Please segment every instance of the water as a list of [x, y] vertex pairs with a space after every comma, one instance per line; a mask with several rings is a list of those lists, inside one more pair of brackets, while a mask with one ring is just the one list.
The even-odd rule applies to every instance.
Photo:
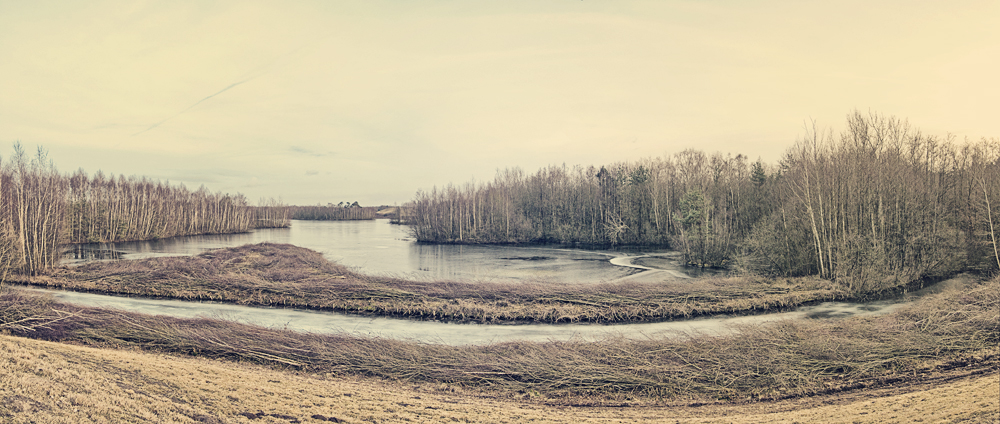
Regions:
[[686, 337], [690, 335], [722, 335], [734, 333], [734, 327], [740, 324], [754, 324], [787, 319], [830, 318], [884, 314], [903, 306], [905, 302], [879, 302], [863, 303], [827, 302], [822, 304], [804, 307], [792, 312], [747, 316], [702, 318], [689, 320], [653, 323], [604, 325], [596, 324], [551, 324], [505, 325], [462, 324], [352, 315], [326, 312], [294, 309], [251, 307], [211, 302], [197, 302], [163, 299], [132, 298], [55, 290], [29, 289], [52, 294], [57, 300], [84, 306], [113, 308], [128, 311], [185, 318], [205, 317], [222, 319], [272, 328], [323, 334], [344, 334], [367, 337], [383, 337], [427, 343], [455, 345], [482, 345], [510, 341], [590, 341], [608, 337], [647, 338]]
[[[156, 241], [80, 245], [66, 253], [65, 263], [76, 264], [94, 260], [126, 259], [197, 254], [208, 250], [259, 242], [288, 243], [319, 251], [327, 258], [368, 274], [385, 274], [417, 279], [474, 281], [497, 280], [531, 280], [588, 283], [625, 280], [656, 281], [668, 284], [683, 284], [699, 274], [680, 265], [677, 251], [600, 251], [544, 246], [486, 246], [430, 245], [415, 243], [404, 227], [378, 221], [294, 221], [291, 228], [258, 230], [245, 234], [181, 237]], [[858, 303], [829, 302], [788, 312], [738, 317], [718, 317], [669, 322], [613, 325], [579, 324], [488, 325], [448, 323], [350, 315], [318, 311], [252, 307], [206, 302], [134, 298], [41, 289], [68, 303], [179, 317], [214, 317], [267, 327], [317, 333], [383, 337], [452, 345], [485, 344], [508, 341], [591, 340], [612, 336], [633, 337], [673, 337], [694, 334], [730, 334], [736, 325], [788, 319], [829, 319], [889, 313], [910, 300]], [[941, 283], [924, 291], [938, 290], [949, 285]]]
[[[75, 246], [63, 256], [66, 264], [77, 264], [93, 260], [126, 259], [198, 254], [208, 250], [261, 242], [288, 243], [318, 251], [328, 259], [368, 275], [387, 275], [418, 280], [485, 281], [522, 280], [580, 283], [590, 283], [631, 279], [683, 279], [698, 275], [700, 271], [682, 266], [677, 252], [659, 250], [635, 251], [591, 250], [545, 246], [437, 245], [416, 243], [408, 232], [408, 227], [389, 224], [388, 220], [356, 221], [306, 221], [294, 220], [290, 229], [262, 229], [243, 234], [192, 236], [140, 242], [83, 244]], [[643, 265], [632, 262], [641, 259], [649, 260], [649, 264]]]

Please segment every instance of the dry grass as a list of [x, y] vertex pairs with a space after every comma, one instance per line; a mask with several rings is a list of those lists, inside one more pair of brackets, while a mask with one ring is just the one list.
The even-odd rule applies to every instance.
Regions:
[[972, 422], [993, 423], [1000, 419], [1000, 379], [997, 374], [940, 381], [906, 390], [867, 391], [856, 396], [829, 396], [745, 405], [721, 405], [615, 408], [559, 407], [462, 395], [445, 386], [419, 387], [355, 378], [331, 377], [200, 358], [186, 358], [124, 350], [98, 349], [0, 335], [0, 422], [9, 423], [278, 423], [365, 422], [398, 423], [410, 422], [557, 423], [598, 422], [602, 423], [647, 422], [711, 423], [722, 422], [798, 422], [849, 423]]
[[192, 257], [175, 257], [98, 263], [52, 270], [48, 275], [17, 281], [21, 283], [62, 289], [190, 300], [212, 300], [246, 305], [294, 307], [409, 318], [496, 324], [511, 323], [559, 323], [582, 322], [609, 323], [659, 321], [715, 314], [740, 314], [787, 309], [813, 302], [844, 299], [847, 293], [829, 281], [807, 278], [769, 280], [761, 278], [741, 277], [699, 279], [681, 284], [633, 283], [626, 282], [589, 285], [548, 283], [486, 283], [422, 282], [357, 274], [328, 261], [317, 252], [290, 245], [263, 243], [213, 251]]
[[[207, 319], [180, 319], [60, 305], [50, 299], [11, 290], [0, 295], [0, 309], [4, 311], [4, 328], [17, 335], [103, 347], [133, 348], [255, 363], [318, 374], [361, 376], [419, 385], [441, 385], [498, 399], [516, 399], [564, 405], [650, 405], [675, 402], [741, 402], [781, 399], [897, 385], [900, 381], [920, 381], [957, 368], [996, 373], [1000, 359], [996, 348], [1000, 342], [1000, 276], [956, 291], [926, 297], [913, 306], [887, 316], [826, 321], [787, 322], [742, 328], [740, 337], [697, 337], [686, 340], [645, 340], [607, 339], [597, 342], [502, 343], [486, 346], [453, 347], [376, 339], [294, 333]], [[51, 315], [54, 311], [67, 317], [30, 330], [8, 325], [25, 317]]]

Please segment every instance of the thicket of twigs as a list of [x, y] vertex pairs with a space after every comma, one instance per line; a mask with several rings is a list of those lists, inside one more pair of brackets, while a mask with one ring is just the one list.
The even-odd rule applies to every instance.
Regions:
[[[835, 320], [791, 321], [739, 327], [739, 336], [697, 336], [681, 339], [645, 339], [610, 338], [595, 342], [501, 343], [484, 346], [457, 347], [373, 338], [307, 334], [263, 328], [210, 319], [180, 319], [77, 307], [57, 303], [46, 297], [15, 290], [0, 292], [0, 328], [17, 335], [104, 347], [131, 348], [251, 362], [324, 374], [370, 376], [427, 387], [472, 388], [499, 397], [535, 397], [544, 402], [576, 404], [736, 401], [781, 398], [889, 385], [905, 380], [917, 380], [958, 367], [987, 372], [997, 372], [1000, 337], [1000, 276], [959, 290], [928, 296], [914, 305], [886, 316]], [[34, 327], [17, 323], [25, 317], [62, 317]]]
[[263, 243], [211, 251], [192, 257], [169, 257], [127, 261], [102, 262], [51, 270], [46, 275], [18, 281], [52, 288], [192, 300], [212, 300], [247, 305], [298, 307], [354, 313], [462, 322], [493, 323], [550, 323], [589, 322], [604, 323], [657, 321], [723, 313], [753, 313], [791, 308], [811, 302], [846, 298], [847, 292], [829, 281], [810, 278], [771, 279], [747, 277], [723, 277], [692, 280], [683, 284], [636, 283], [630, 282], [596, 284], [424, 282], [356, 274], [323, 258], [320, 253], [292, 245]]

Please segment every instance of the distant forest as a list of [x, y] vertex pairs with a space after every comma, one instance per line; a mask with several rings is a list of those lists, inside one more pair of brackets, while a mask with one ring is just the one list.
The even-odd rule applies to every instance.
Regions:
[[378, 207], [362, 207], [356, 201], [352, 203], [329, 204], [325, 206], [318, 205], [314, 206], [290, 206], [290, 214], [292, 219], [303, 220], [373, 220], [377, 218]]
[[610, 246], [631, 245], [665, 246], [682, 251], [688, 264], [705, 267], [729, 266], [764, 275], [779, 276], [813, 275], [840, 280], [856, 292], [876, 291], [923, 277], [948, 274], [963, 269], [996, 270], [1000, 265], [996, 239], [997, 203], [1000, 199], [1000, 139], [960, 143], [923, 134], [896, 117], [856, 112], [848, 116], [846, 128], [839, 135], [813, 127], [773, 165], [745, 157], [686, 150], [669, 157], [585, 167], [550, 166], [528, 176], [518, 168], [499, 171], [493, 181], [421, 191], [408, 206], [413, 232], [418, 241], [445, 243], [562, 243]]
[[182, 186], [174, 186], [142, 177], [106, 176], [99, 171], [92, 178], [81, 170], [69, 175], [60, 174], [41, 148], [31, 158], [16, 144], [11, 159], [0, 162], [0, 282], [11, 272], [33, 275], [56, 264], [61, 256], [60, 246], [69, 243], [134, 241], [187, 235], [247, 232], [252, 228], [287, 227], [289, 223], [287, 207], [274, 200], [261, 201], [258, 206], [251, 206], [243, 196], [209, 192], [203, 187], [193, 192]]

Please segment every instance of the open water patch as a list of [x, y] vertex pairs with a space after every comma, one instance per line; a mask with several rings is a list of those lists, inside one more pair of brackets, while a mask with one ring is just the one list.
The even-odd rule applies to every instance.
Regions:
[[[175, 237], [149, 241], [77, 244], [64, 252], [62, 263], [72, 265], [101, 260], [124, 260], [171, 256], [195, 255], [210, 250], [263, 242], [286, 243], [315, 250], [330, 260], [364, 274], [386, 276], [425, 281], [520, 281], [587, 284], [617, 281], [624, 278], [661, 282], [665, 279], [675, 280], [703, 274], [699, 270], [684, 266], [679, 252], [640, 248], [626, 248], [606, 250], [591, 250], [574, 246], [546, 245], [448, 245], [416, 243], [405, 226], [393, 225], [386, 220], [360, 221], [307, 221], [293, 220], [290, 228], [254, 230], [248, 233]], [[657, 269], [666, 272], [648, 273], [643, 272]]]

